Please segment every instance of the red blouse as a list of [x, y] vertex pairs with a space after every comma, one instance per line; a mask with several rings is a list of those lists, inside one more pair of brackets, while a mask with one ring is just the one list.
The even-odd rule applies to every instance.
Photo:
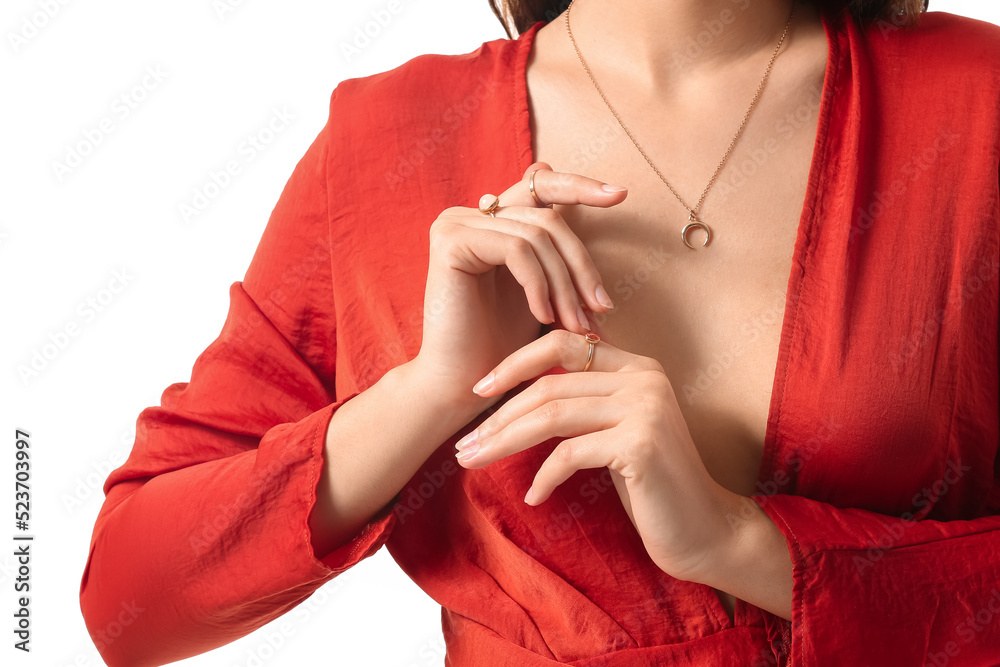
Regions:
[[[231, 286], [231, 308], [222, 332], [194, 363], [190, 382], [168, 386], [160, 404], [139, 414], [131, 456], [108, 477], [80, 590], [82, 612], [100, 652], [110, 666], [163, 665], [231, 642], [292, 609], [329, 580], [385, 545], [400, 567], [441, 606], [449, 666], [817, 665], [1000, 665], [1000, 473], [998, 462], [998, 306], [1000, 263], [1000, 27], [935, 11], [910, 30], [882, 22], [862, 30], [845, 14], [824, 15], [829, 52], [813, 159], [794, 251], [756, 499], [787, 537], [795, 569], [791, 623], [739, 601], [732, 623], [710, 587], [675, 580], [653, 566], [604, 469], [580, 470], [537, 508], [521, 502], [534, 474], [558, 438], [474, 471], [454, 463], [454, 441], [485, 418], [483, 414], [439, 447], [391, 505], [345, 545], [318, 558], [311, 547], [307, 520], [316, 497], [326, 427], [334, 410], [419, 351], [430, 223], [449, 205], [475, 206], [481, 193], [503, 191], [533, 163], [524, 72], [538, 23], [515, 40], [496, 39], [463, 56], [422, 55], [388, 72], [341, 82], [332, 93], [329, 121], [295, 169], [276, 206], [245, 278]], [[102, 633], [119, 613], [122, 599], [146, 609], [112, 641]]]

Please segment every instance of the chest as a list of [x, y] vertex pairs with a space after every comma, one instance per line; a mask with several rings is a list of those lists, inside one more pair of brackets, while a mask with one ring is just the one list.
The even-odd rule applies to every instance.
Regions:
[[[720, 484], [745, 496], [754, 492], [766, 434], [792, 260], [814, 148], [821, 82], [795, 92], [793, 105], [761, 103], [700, 207], [698, 216], [712, 228], [712, 242], [702, 248], [703, 232], [697, 229], [688, 236], [695, 251], [682, 244], [681, 232], [689, 213], [661, 180], [603, 103], [566, 110], [555, 96], [535, 95], [532, 106], [534, 157], [558, 170], [579, 173], [630, 188], [625, 202], [612, 208], [557, 207], [588, 249], [617, 308], [609, 314], [588, 313], [594, 330], [607, 342], [630, 352], [657, 359], [664, 367], [707, 469]], [[655, 166], [688, 206], [695, 206], [717, 168], [741, 119], [729, 124], [718, 118], [701, 123], [685, 120], [651, 123], [640, 115], [631, 132]]]

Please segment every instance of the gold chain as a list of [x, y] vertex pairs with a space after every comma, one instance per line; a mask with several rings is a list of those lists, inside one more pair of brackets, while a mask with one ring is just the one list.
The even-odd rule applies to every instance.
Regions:
[[779, 42], [773, 53], [749, 107], [737, 131], [726, 152], [694, 208], [689, 207], [656, 167], [625, 125], [597, 83], [582, 56], [570, 28], [570, 12], [573, 2], [571, 1], [566, 10], [566, 28], [573, 46], [582, 65], [599, 94], [627, 135], [656, 174], [689, 213], [689, 224], [682, 232], [682, 241], [691, 248], [686, 237], [687, 229], [693, 225], [703, 227], [708, 237], [703, 245], [707, 245], [711, 235], [709, 228], [697, 218], [697, 214], [707, 194], [728, 160], [744, 129], [754, 109], [770, 75], [773, 64], [785, 40], [795, 13], [794, 3]]

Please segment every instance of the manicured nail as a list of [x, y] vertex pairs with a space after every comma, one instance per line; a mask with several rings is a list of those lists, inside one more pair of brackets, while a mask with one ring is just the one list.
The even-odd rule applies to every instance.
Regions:
[[577, 313], [578, 319], [580, 323], [583, 328], [589, 331], [591, 327], [589, 321], [586, 316], [581, 306], [578, 306]]
[[532, 489], [529, 487], [524, 499], [524, 502], [530, 505], [532, 500]]
[[456, 449], [461, 451], [477, 441], [478, 439], [479, 432], [478, 428], [463, 436], [456, 444]]
[[606, 308], [613, 309], [614, 305], [608, 294], [602, 284], [598, 284], [595, 291], [596, 300]]
[[546, 304], [546, 310], [548, 322], [545, 324], [553, 323], [555, 320], [555, 316], [553, 308], [551, 302], [547, 301]]
[[455, 454], [457, 459], [464, 462], [472, 459], [479, 449], [479, 444], [477, 440], [466, 446]]
[[627, 188], [608, 184], [603, 184], [602, 188], [605, 192], [612, 193], [622, 192], [627, 190]]
[[478, 394], [482, 394], [483, 392], [487, 391], [493, 386], [495, 378], [495, 372], [491, 372], [483, 378], [474, 386], [473, 391]]

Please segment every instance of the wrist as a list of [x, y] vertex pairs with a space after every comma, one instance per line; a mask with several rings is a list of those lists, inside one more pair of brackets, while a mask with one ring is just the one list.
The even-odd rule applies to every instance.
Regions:
[[438, 414], [447, 415], [460, 422], [459, 426], [468, 422], [499, 400], [499, 397], [483, 398], [472, 392], [471, 386], [461, 387], [451, 378], [445, 378], [426, 369], [420, 357], [418, 356], [392, 369], [393, 381], [399, 383], [405, 390], [422, 397], [428, 408]]
[[751, 498], [726, 491], [723, 503], [724, 530], [717, 546], [706, 561], [706, 566], [698, 582], [726, 592], [787, 620], [791, 620], [791, 607], [793, 591], [793, 564], [787, 540], [770, 516]]
[[761, 559], [766, 556], [773, 546], [773, 532], [777, 533], [784, 540], [777, 528], [761, 507], [751, 499], [723, 488], [720, 503], [720, 518], [716, 542], [706, 558], [697, 582], [723, 590], [732, 591], [734, 584], [761, 565]]

